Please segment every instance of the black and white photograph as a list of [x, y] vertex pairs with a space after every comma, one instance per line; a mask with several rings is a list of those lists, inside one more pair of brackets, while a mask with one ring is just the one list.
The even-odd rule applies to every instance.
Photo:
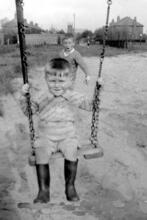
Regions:
[[40, 0], [0, 0], [0, 220], [147, 220], [147, 12], [147, 0]]

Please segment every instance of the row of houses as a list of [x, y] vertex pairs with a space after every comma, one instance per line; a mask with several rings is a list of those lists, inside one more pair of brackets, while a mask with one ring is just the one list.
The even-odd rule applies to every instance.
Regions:
[[[42, 33], [38, 34], [25, 34], [26, 44], [29, 45], [35, 45], [52, 44], [57, 44], [60, 40], [61, 42], [62, 35], [59, 36], [58, 34]], [[6, 35], [5, 36], [3, 32], [0, 32], [0, 45], [4, 45], [5, 44], [9, 45], [10, 44], [17, 44], [19, 43], [18, 36], [18, 35], [11, 36], [11, 39], [10, 36]]]
[[121, 19], [120, 18], [119, 16], [118, 16], [116, 21], [112, 20], [109, 26], [109, 39], [118, 40], [139, 40], [143, 35], [143, 28], [144, 26], [139, 22], [138, 22], [136, 17], [133, 18], [133, 19], [129, 17], [125, 17]]
[[[132, 19], [133, 18], [127, 17], [121, 19], [118, 15], [116, 22], [113, 18], [109, 25], [109, 30], [108, 37], [109, 41], [127, 41], [132, 40], [136, 41], [141, 39], [143, 35], [143, 25], [139, 22], [138, 22], [136, 17]], [[26, 41], [27, 45], [49, 44], [55, 44], [60, 43], [63, 36], [60, 34], [55, 33], [43, 32], [41, 28], [40, 28], [36, 22], [35, 24], [32, 22], [28, 23], [26, 19], [24, 21], [25, 28], [26, 26]], [[18, 43], [17, 24], [16, 14], [13, 20], [6, 22], [2, 29], [0, 29], [0, 45], [6, 44], [17, 43]], [[77, 31], [74, 29], [72, 24], [71, 24], [67, 26], [67, 32], [69, 33], [73, 33], [80, 32], [82, 31]], [[11, 40], [10, 38], [11, 35]]]
[[[50, 44], [57, 44], [58, 40], [59, 42], [59, 35], [58, 35], [55, 33], [48, 33], [41, 29], [37, 23], [29, 22], [25, 19], [24, 18], [25, 33], [26, 43], [27, 45], [31, 45]], [[15, 14], [14, 18], [10, 21], [5, 22], [2, 26], [0, 30], [0, 45], [7, 44], [19, 44], [18, 35], [17, 23], [16, 14]], [[62, 37], [62, 33], [61, 35], [60, 37]]]

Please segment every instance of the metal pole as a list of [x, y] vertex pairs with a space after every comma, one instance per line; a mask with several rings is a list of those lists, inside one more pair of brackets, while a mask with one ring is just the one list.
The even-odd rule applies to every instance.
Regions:
[[18, 28], [19, 44], [20, 48], [21, 62], [23, 78], [24, 83], [28, 83], [28, 74], [27, 61], [26, 50], [25, 33], [24, 25], [23, 10], [23, 0], [14, 0], [16, 1], [16, 5], [17, 21]]

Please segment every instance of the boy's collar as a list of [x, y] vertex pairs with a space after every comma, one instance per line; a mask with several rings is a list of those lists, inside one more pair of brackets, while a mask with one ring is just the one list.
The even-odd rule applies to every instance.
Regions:
[[69, 99], [71, 95], [71, 90], [69, 89], [67, 90], [66, 91], [63, 95], [62, 93], [62, 97], [66, 99], [66, 100], [70, 100]]
[[63, 52], [65, 57], [74, 52], [75, 51], [74, 47], [71, 51], [67, 52], [64, 50]]
[[71, 92], [71, 90], [69, 89], [65, 91], [62, 95], [58, 96], [56, 96], [49, 92], [47, 95], [48, 99], [50, 100], [58, 97], [62, 97], [68, 100], [70, 96]]

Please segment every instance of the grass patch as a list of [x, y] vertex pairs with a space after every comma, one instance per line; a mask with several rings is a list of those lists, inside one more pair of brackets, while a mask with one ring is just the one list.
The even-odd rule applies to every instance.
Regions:
[[17, 47], [16, 45], [1, 45], [0, 48], [0, 55], [7, 54], [5, 53], [10, 53], [15, 51]]
[[21, 65], [22, 64], [16, 64], [14, 67], [14, 68], [13, 72], [17, 75], [21, 73], [22, 70]]
[[7, 71], [0, 74], [0, 95], [11, 93], [13, 93], [12, 85], [11, 84], [11, 80], [16, 77], [15, 73], [12, 77], [12, 73], [11, 71]]

